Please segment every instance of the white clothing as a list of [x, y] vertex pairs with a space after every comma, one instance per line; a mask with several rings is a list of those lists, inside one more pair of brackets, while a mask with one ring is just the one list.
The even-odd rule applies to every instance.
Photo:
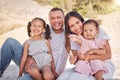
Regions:
[[110, 38], [104, 30], [100, 27], [99, 28], [99, 32], [97, 36], [95, 37], [100, 38], [110, 40]]
[[[65, 70], [57, 79], [58, 80], [94, 80], [96, 79], [92, 76], [88, 76], [84, 74], [81, 74], [77, 72], [76, 73], [74, 68], [70, 68], [72, 69]], [[115, 67], [111, 60], [105, 60], [105, 64], [108, 70], [108, 73], [104, 73], [103, 76], [104, 79], [107, 80], [105, 79], [110, 80], [113, 78], [113, 75], [115, 71]], [[99, 30], [99, 34], [96, 36], [99, 38], [110, 40], [110, 38], [101, 27]], [[80, 49], [80, 45], [76, 44], [78, 43], [72, 42], [71, 45], [72, 45], [71, 48], [73, 50], [77, 50], [77, 52], [81, 52], [79, 51]]]
[[[95, 77], [91, 76], [88, 76], [84, 74], [80, 74], [80, 73], [73, 71], [76, 69], [72, 68], [71, 69], [67, 69], [56, 79], [59, 80], [95, 80]], [[107, 70], [108, 68], [108, 73], [105, 74], [104, 72], [103, 77], [105, 80], [111, 80], [113, 77], [113, 75], [115, 71], [115, 67], [111, 61], [110, 60], [106, 60], [105, 62], [106, 64]]]
[[48, 65], [50, 65], [52, 60], [52, 58], [50, 54], [48, 54], [48, 47], [46, 43], [46, 40], [42, 39], [44, 40], [34, 40], [36, 41], [32, 40], [34, 41], [30, 40], [27, 40], [28, 45], [29, 43], [29, 48], [28, 49], [29, 53], [28, 54], [32, 56], [36, 62], [40, 70], [43, 66]]
[[65, 46], [65, 40], [66, 42], [65, 37], [65, 32], [63, 31], [62, 33], [58, 34], [56, 34], [51, 28], [51, 35], [52, 39], [50, 41], [52, 52], [55, 64], [56, 69], [55, 69], [58, 74], [58, 75], [62, 73], [63, 72], [67, 61], [67, 56], [68, 58], [67, 52]]

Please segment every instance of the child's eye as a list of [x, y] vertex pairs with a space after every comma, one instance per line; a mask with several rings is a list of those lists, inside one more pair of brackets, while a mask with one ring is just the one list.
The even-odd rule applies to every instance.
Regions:
[[89, 30], [92, 32], [94, 30]]
[[36, 25], [33, 25], [33, 27], [36, 27]]

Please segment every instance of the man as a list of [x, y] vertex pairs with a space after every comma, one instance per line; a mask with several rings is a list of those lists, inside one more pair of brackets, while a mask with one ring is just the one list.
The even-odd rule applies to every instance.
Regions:
[[[54, 58], [56, 70], [57, 74], [60, 75], [63, 71], [65, 67], [65, 65], [67, 61], [67, 52], [65, 46], [65, 35], [63, 25], [64, 27], [64, 11], [63, 13], [62, 9], [56, 7], [52, 9], [51, 10], [49, 13], [49, 19], [51, 26], [51, 36], [52, 38], [50, 42], [51, 43], [52, 53]], [[14, 39], [10, 38], [8, 38], [3, 45], [1, 49], [1, 51], [0, 56], [1, 54], [0, 63], [0, 74], [1, 76], [4, 71], [8, 66], [11, 60], [12, 60], [16, 63], [15, 64], [19, 66], [22, 54], [23, 48], [23, 47], [19, 42]], [[23, 75], [25, 76], [19, 78], [19, 80], [32, 80], [32, 78], [27, 74]]]

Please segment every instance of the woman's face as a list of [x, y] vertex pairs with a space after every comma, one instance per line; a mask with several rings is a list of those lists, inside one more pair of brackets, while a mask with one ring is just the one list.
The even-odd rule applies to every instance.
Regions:
[[71, 32], [72, 32], [79, 35], [82, 33], [82, 26], [83, 24], [78, 18], [74, 17], [70, 17], [68, 21], [68, 24]]

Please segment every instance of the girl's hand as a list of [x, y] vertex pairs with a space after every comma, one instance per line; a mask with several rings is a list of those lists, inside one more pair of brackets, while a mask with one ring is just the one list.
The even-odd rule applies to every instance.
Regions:
[[55, 80], [57, 79], [58, 75], [56, 71], [52, 71], [52, 72], [54, 76]]
[[17, 79], [22, 76], [18, 75]]
[[55, 78], [55, 80], [57, 79], [58, 75], [56, 71], [55, 72], [55, 68], [56, 67], [52, 66], [52, 72]]
[[75, 64], [75, 63], [77, 60], [77, 56], [73, 57], [75, 56], [70, 56], [69, 60], [71, 64]]

